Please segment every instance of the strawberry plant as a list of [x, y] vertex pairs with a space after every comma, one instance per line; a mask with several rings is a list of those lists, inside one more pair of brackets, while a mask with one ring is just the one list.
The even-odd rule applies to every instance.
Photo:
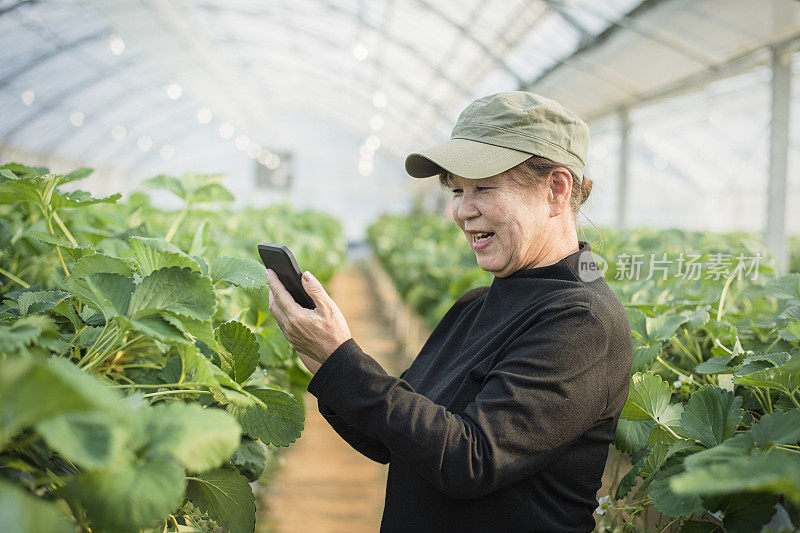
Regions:
[[218, 176], [186, 175], [182, 179], [160, 176], [148, 184], [175, 191], [186, 203], [177, 215], [151, 207], [147, 194], [137, 193], [126, 203], [119, 202], [120, 194], [98, 199], [83, 191], [64, 192], [63, 187], [90, 174], [88, 168], [62, 175], [11, 163], [0, 169], [0, 417], [0, 522], [16, 531], [105, 531], [176, 530], [192, 526], [201, 530], [254, 531], [255, 501], [250, 483], [259, 478], [275, 452], [298, 438], [304, 425], [301, 395], [310, 377], [266, 311], [267, 291], [263, 265], [252, 258], [259, 240], [283, 241], [302, 251], [303, 265], [327, 280], [342, 263], [344, 249], [338, 225], [324, 214], [295, 212], [280, 206], [238, 214], [220, 205], [232, 198]]

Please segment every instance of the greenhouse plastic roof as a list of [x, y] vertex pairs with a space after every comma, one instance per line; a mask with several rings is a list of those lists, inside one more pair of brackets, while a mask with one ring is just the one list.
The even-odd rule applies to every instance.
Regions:
[[753, 2], [749, 0], [535, 0], [291, 0], [186, 0], [166, 2], [154, 0], [0, 0], [0, 144], [96, 164], [117, 166], [136, 172], [173, 158], [201, 159], [215, 153], [236, 154], [231, 145], [264, 162], [270, 148], [296, 149], [304, 143], [302, 136], [288, 139], [284, 133], [298, 123], [328, 125], [372, 145], [399, 164], [407, 153], [446, 138], [460, 109], [477, 96], [523, 87], [554, 97], [588, 118], [598, 118], [623, 106], [644, 102], [707, 77], [766, 60], [764, 46], [777, 43], [793, 45], [800, 34], [800, 1]]

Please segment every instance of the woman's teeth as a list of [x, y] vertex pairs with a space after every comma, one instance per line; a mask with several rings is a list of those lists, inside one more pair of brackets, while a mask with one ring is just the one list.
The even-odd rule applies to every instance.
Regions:
[[489, 232], [487, 233], [477, 234], [473, 235], [473, 241], [476, 242], [481, 242], [486, 240], [492, 236], [494, 232]]

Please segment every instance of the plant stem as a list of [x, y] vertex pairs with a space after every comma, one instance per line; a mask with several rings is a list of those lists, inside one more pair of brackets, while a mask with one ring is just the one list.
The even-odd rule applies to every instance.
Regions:
[[79, 245], [62, 221], [56, 211], [52, 212], [54, 218], [59, 226], [62, 230], [67, 238], [74, 247], [78, 248]]
[[672, 337], [670, 340], [671, 343], [678, 348], [689, 357], [690, 361], [695, 362], [693, 363], [698, 364], [702, 361], [695, 360], [694, 354], [685, 347], [676, 337]]
[[698, 385], [697, 381], [692, 378], [691, 374], [686, 374], [677, 369], [668, 363], [659, 355], [656, 356], [657, 361], [661, 363], [666, 368], [679, 376], [684, 377], [691, 382]]
[[721, 319], [723, 312], [725, 299], [728, 291], [729, 286], [735, 277], [735, 275], [730, 276], [724, 285], [720, 300], [716, 319], [718, 323]]
[[0, 267], [0, 274], [4, 275], [21, 286], [26, 289], [31, 286], [23, 280], [16, 276], [10, 272]]
[[188, 205], [183, 208], [173, 222], [166, 235], [164, 239], [168, 242], [170, 242], [177, 230], [180, 224], [186, 215], [188, 211]]
[[[70, 273], [66, 266], [63, 257], [60, 247], [56, 245], [56, 251], [62, 266], [67, 277]], [[46, 217], [47, 221], [48, 227], [52, 235], [55, 237], [55, 233], [53, 228], [52, 221], [50, 217]]]
[[206, 394], [213, 394], [209, 391], [202, 390], [196, 389], [179, 389], [181, 390], [176, 390], [160, 391], [149, 393], [143, 395], [144, 398], [151, 397], [160, 396], [174, 394], [195, 393]]
[[686, 440], [678, 435], [668, 426], [660, 422], [655, 423], [660, 427], [665, 430], [677, 439], [680, 440]]

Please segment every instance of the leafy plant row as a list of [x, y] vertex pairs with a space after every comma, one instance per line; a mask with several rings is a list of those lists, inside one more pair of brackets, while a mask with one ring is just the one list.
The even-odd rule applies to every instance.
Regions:
[[[591, 239], [593, 250], [609, 264], [604, 276], [626, 307], [631, 326], [634, 355], [629, 397], [621, 414], [614, 445], [626, 460], [619, 461], [610, 492], [600, 499], [598, 530], [715, 532], [794, 531], [800, 523], [800, 274], [776, 277], [756, 237], [745, 234], [720, 235], [674, 230], [639, 230], [623, 232], [610, 229]], [[377, 255], [408, 302], [434, 323], [466, 289], [491, 283], [491, 275], [477, 269], [472, 252], [456, 225], [437, 216], [407, 218], [395, 216], [382, 218], [369, 229], [369, 237]], [[702, 276], [693, 280], [673, 275], [628, 279], [615, 273], [624, 267], [617, 259], [634, 254], [676, 254], [700, 254], [702, 263], [711, 264], [716, 254], [764, 255], [758, 275], [740, 276], [733, 271], [726, 277]], [[429, 283], [428, 289], [416, 289], [419, 283]], [[418, 239], [421, 247], [407, 245]]]
[[0, 426], [0, 511], [4, 525], [21, 532], [72, 531], [76, 525], [83, 531], [198, 530], [254, 531], [256, 501], [250, 484], [261, 476], [275, 447], [286, 447], [299, 437], [305, 420], [300, 399], [310, 377], [266, 311], [267, 291], [263, 265], [252, 258], [260, 240], [290, 243], [302, 265], [326, 281], [345, 259], [340, 225], [326, 215], [310, 212], [298, 213], [285, 206], [235, 211], [224, 206], [234, 199], [218, 175], [159, 176], [147, 182], [151, 188], [168, 190], [180, 197], [184, 208], [174, 213], [154, 208], [145, 193], [136, 193], [124, 204], [118, 194], [98, 199], [85, 192], [63, 190], [92, 171], [85, 169], [62, 175], [17, 164], [5, 164], [0, 171]]

